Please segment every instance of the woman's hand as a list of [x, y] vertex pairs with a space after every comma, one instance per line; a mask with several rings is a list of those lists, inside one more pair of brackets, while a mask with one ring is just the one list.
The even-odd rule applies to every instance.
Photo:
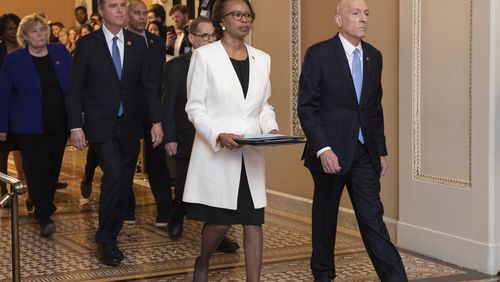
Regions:
[[279, 130], [278, 129], [274, 129], [272, 130], [267, 134], [279, 134]]
[[236, 138], [240, 138], [244, 137], [242, 135], [238, 135], [231, 133], [220, 133], [218, 137], [218, 142], [220, 145], [220, 146], [225, 148], [229, 150], [232, 150], [237, 149], [241, 147], [241, 145], [240, 145], [233, 140]]

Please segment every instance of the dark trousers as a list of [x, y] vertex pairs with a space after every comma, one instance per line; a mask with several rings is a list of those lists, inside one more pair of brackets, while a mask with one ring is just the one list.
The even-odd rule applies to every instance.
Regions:
[[[169, 214], [172, 208], [172, 198], [171, 191], [172, 181], [169, 172], [166, 159], [166, 152], [162, 143], [153, 149], [151, 137], [151, 126], [145, 126], [144, 139], [144, 151], [148, 180], [156, 203], [157, 211], [157, 222], [167, 222]], [[129, 219], [135, 218], [135, 207], [136, 205], [134, 193], [131, 186], [127, 211], [125, 217]]]
[[103, 172], [103, 176], [101, 182], [101, 190], [99, 206], [99, 226], [95, 237], [97, 244], [115, 244], [118, 235], [123, 225], [129, 194], [132, 185], [139, 149], [139, 141], [127, 141], [120, 139], [122, 127], [126, 126], [119, 120], [116, 124], [111, 137], [103, 143], [93, 143], [92, 145], [96, 153], [99, 164]]
[[98, 164], [97, 157], [93, 146], [90, 144], [88, 148], [86, 159], [85, 172], [84, 171], [83, 181], [87, 183], [92, 183], [95, 172], [96, 167], [97, 168]]
[[28, 187], [29, 196], [35, 207], [34, 216], [38, 223], [42, 225], [50, 221], [50, 217], [56, 209], [53, 201], [54, 199], [55, 189], [59, 176], [66, 143], [68, 136], [68, 131], [58, 131], [48, 134], [21, 134], [16, 136], [19, 144], [23, 162], [23, 166]]
[[[7, 174], [8, 166], [8, 161], [9, 151], [0, 151], [0, 172], [6, 174]], [[7, 187], [5, 183], [4, 182], [0, 182], [0, 195], [7, 193]]]
[[175, 192], [174, 210], [173, 208], [172, 219], [178, 222], [182, 220], [186, 213], [186, 209], [183, 201], [182, 200], [184, 189], [190, 158], [179, 158], [175, 157], [176, 171]]
[[349, 172], [345, 175], [327, 175], [323, 171], [311, 170], [315, 186], [314, 191], [312, 213], [312, 244], [313, 250], [310, 264], [314, 278], [330, 277], [335, 278], [334, 249], [339, 205], [343, 188], [346, 184], [356, 216], [363, 242], [374, 267], [381, 281], [393, 281], [398, 282], [407, 281], [406, 273], [398, 251], [395, 246], [391, 243], [389, 235], [382, 217], [384, 212], [380, 197], [380, 174], [374, 169], [365, 146], [358, 142], [355, 160]]

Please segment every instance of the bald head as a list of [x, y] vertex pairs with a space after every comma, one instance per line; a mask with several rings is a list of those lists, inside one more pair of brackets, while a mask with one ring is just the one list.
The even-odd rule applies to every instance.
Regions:
[[147, 8], [145, 4], [142, 0], [130, 0], [127, 5], [128, 9], [128, 29], [133, 32], [140, 34], [145, 31], [146, 24], [147, 20]]
[[367, 4], [365, 0], [340, 0], [337, 6], [336, 15], [335, 20], [340, 32], [349, 42], [355, 46], [359, 44], [360, 40], [366, 36], [367, 25], [369, 13]]

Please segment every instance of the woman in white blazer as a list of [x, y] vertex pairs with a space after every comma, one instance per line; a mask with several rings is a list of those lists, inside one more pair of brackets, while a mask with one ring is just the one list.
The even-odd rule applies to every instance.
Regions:
[[267, 54], [244, 43], [244, 39], [250, 31], [255, 15], [248, 0], [218, 0], [214, 5], [212, 19], [217, 30], [222, 37], [221, 40], [194, 50], [191, 60], [187, 81], [188, 98], [186, 108], [189, 120], [194, 124], [196, 131], [185, 187], [183, 199], [186, 204], [188, 218], [205, 222], [200, 256], [196, 260], [193, 281], [207, 281], [209, 259], [232, 224], [242, 224], [244, 231], [243, 239], [246, 265], [247, 281], [259, 281], [261, 268], [263, 239], [261, 226], [264, 222], [264, 209], [266, 205], [264, 155], [258, 148], [250, 146], [240, 146], [232, 139], [246, 134], [279, 133], [273, 109], [268, 103], [271, 91], [269, 75], [270, 71], [270, 59]]

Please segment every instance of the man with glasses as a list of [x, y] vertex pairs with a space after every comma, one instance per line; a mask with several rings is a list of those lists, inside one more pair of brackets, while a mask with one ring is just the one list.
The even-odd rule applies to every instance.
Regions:
[[[187, 98], [186, 82], [192, 51], [175, 58], [165, 64], [163, 70], [162, 89], [166, 130], [165, 147], [167, 154], [174, 157], [176, 164], [175, 199], [174, 211], [168, 224], [168, 233], [171, 239], [177, 240], [182, 236], [183, 230], [183, 222], [185, 214], [185, 208], [182, 201], [185, 180], [189, 164], [189, 160], [192, 146], [195, 134], [195, 128], [188, 119], [185, 109]], [[198, 17], [191, 23], [188, 38], [194, 49], [213, 42], [217, 39], [212, 22], [208, 18], [202, 17]], [[218, 247], [218, 251], [229, 252], [235, 252], [239, 247], [237, 243], [225, 237]]]

